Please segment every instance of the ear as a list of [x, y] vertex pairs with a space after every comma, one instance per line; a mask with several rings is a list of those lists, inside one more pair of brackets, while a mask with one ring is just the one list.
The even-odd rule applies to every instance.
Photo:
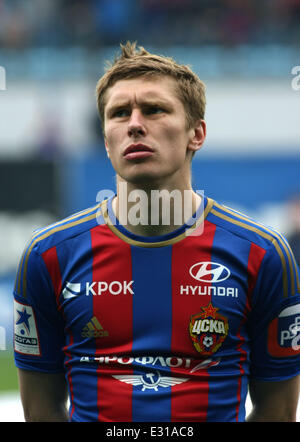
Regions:
[[191, 134], [190, 140], [187, 147], [189, 151], [195, 152], [199, 150], [202, 146], [205, 140], [206, 136], [206, 124], [204, 120], [199, 120], [196, 125], [195, 127], [194, 127], [190, 130]]
[[106, 139], [104, 136], [104, 142], [107, 155], [108, 158], [110, 158], [108, 144]]

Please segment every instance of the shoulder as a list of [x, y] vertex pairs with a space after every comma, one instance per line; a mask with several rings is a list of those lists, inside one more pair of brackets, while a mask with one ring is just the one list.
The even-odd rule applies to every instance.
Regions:
[[272, 227], [264, 224], [252, 218], [247, 215], [232, 208], [219, 203], [211, 199], [211, 207], [207, 219], [221, 228], [255, 244], [265, 249], [273, 248], [277, 249], [279, 248], [288, 251], [289, 247], [287, 240], [283, 235]]
[[296, 261], [294, 255], [288, 242], [284, 235], [277, 231], [273, 228], [255, 220], [244, 214], [231, 208], [211, 200], [211, 207], [206, 219], [227, 232], [249, 242], [254, 249], [260, 250], [264, 257], [263, 261], [266, 274], [271, 275], [275, 278], [282, 274], [285, 297], [287, 293], [294, 294], [300, 291], [299, 273]]
[[28, 260], [30, 255], [41, 255], [48, 250], [60, 244], [78, 236], [87, 231], [100, 224], [102, 219], [101, 216], [101, 204], [97, 204], [97, 205], [73, 214], [63, 219], [44, 227], [34, 231], [26, 245], [23, 253], [21, 261]]
[[50, 248], [79, 235], [96, 226], [98, 223], [99, 210], [101, 205], [97, 203], [97, 205], [71, 215], [54, 223], [34, 231], [27, 245], [26, 249], [27, 253], [34, 249], [39, 253], [43, 253]]
[[15, 283], [15, 293], [20, 294], [26, 292], [26, 280], [31, 275], [33, 279], [37, 279], [37, 275], [41, 275], [43, 266], [41, 256], [45, 253], [51, 252], [55, 247], [73, 238], [75, 238], [102, 223], [101, 210], [101, 203], [77, 213], [47, 226], [34, 231], [26, 245], [20, 260]]

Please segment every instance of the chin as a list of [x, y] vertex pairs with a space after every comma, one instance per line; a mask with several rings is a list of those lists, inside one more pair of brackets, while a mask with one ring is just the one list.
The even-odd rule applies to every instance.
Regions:
[[125, 180], [129, 183], [134, 184], [132, 185], [148, 186], [155, 183], [160, 180], [160, 177], [154, 176], [149, 174], [149, 175], [144, 174], [142, 175], [136, 175], [133, 177], [129, 177]]
[[151, 187], [155, 188], [159, 187], [164, 183], [168, 182], [168, 179], [172, 181], [174, 177], [178, 174], [181, 165], [174, 164], [172, 168], [169, 163], [168, 167], [161, 167], [157, 163], [156, 165], [142, 164], [136, 164], [135, 167], [128, 169], [122, 168], [122, 171], [117, 172], [117, 175], [121, 177], [124, 181], [137, 187], [144, 188]]
[[144, 173], [139, 173], [124, 175], [119, 174], [119, 175], [122, 179], [128, 183], [132, 184], [135, 186], [140, 186], [141, 188], [146, 187], [153, 185], [154, 186], [160, 182], [164, 179], [164, 175], [152, 172], [142, 172]]

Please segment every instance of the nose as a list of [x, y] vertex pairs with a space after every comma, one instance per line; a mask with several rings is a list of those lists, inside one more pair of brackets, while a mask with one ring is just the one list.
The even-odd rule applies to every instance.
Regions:
[[142, 113], [139, 109], [133, 109], [131, 115], [130, 114], [130, 119], [128, 123], [128, 135], [134, 137], [146, 134], [146, 130]]

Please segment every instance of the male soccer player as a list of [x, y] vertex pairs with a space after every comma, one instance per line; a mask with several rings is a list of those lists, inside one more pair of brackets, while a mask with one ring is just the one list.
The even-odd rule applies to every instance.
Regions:
[[[245, 421], [245, 398], [249, 387], [253, 405], [250, 421], [295, 421], [299, 393], [298, 376], [300, 368], [300, 297], [298, 269], [288, 243], [280, 234], [192, 189], [190, 168], [193, 155], [203, 145], [206, 133], [204, 84], [190, 69], [169, 58], [152, 54], [134, 44], [121, 45], [121, 53], [97, 84], [97, 98], [107, 152], [117, 176], [117, 194], [97, 205], [34, 233], [21, 258], [15, 284], [15, 358], [19, 373], [21, 395], [26, 420], [115, 421], [226, 421]], [[71, 400], [68, 414], [66, 408], [67, 396]], [[185, 213], [188, 206], [192, 221]], [[166, 215], [166, 203], [171, 214]]]

